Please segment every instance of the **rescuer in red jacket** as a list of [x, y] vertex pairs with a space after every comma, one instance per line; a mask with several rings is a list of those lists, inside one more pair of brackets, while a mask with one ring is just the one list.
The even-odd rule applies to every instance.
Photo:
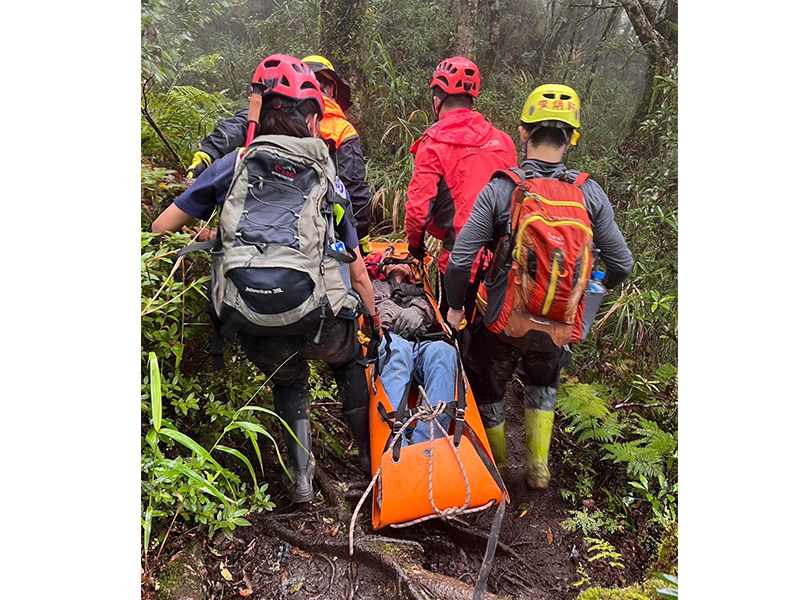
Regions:
[[[438, 264], [439, 278], [439, 307], [443, 314], [447, 314], [447, 301], [441, 283], [456, 236], [467, 220], [477, 195], [489, 181], [492, 174], [496, 171], [517, 165], [516, 148], [510, 136], [494, 127], [478, 112], [473, 109], [473, 103], [480, 91], [480, 77], [478, 67], [466, 58], [454, 57], [442, 61], [435, 69], [430, 87], [432, 91], [432, 108], [437, 120], [409, 150], [415, 157], [415, 167], [407, 192], [405, 228], [410, 253], [421, 260], [425, 256], [424, 231], [444, 241]], [[465, 306], [467, 319], [471, 318], [478, 281], [475, 276], [481, 261], [480, 256], [473, 265], [471, 281], [475, 288], [468, 290]]]

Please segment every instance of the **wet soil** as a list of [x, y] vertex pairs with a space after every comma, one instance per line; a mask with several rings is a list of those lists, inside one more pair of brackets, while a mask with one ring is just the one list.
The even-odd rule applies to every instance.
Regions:
[[[237, 528], [232, 542], [218, 534], [210, 541], [201, 527], [173, 533], [161, 557], [161, 564], [150, 564], [155, 578], [170, 558], [195, 540], [202, 546], [201, 555], [206, 568], [204, 582], [208, 599], [221, 600], [246, 597], [256, 600], [388, 600], [404, 597], [396, 574], [372, 561], [351, 559], [347, 554], [348, 524], [337, 520], [337, 510], [320, 493], [312, 504], [300, 507], [289, 504], [277, 480], [267, 479], [276, 507], [272, 512], [249, 516], [252, 526]], [[616, 535], [611, 541], [622, 556], [625, 568], [613, 568], [602, 561], [588, 562], [587, 546], [580, 531], [571, 534], [560, 527], [573, 507], [559, 496], [560, 481], [568, 475], [559, 458], [570, 443], [556, 432], [551, 449], [552, 484], [548, 490], [531, 491], [524, 485], [525, 444], [520, 390], [511, 385], [506, 398], [509, 473], [506, 483], [511, 499], [505, 513], [498, 546], [487, 583], [487, 592], [512, 600], [573, 600], [587, 585], [609, 587], [626, 585], [643, 580], [651, 558], [632, 532]], [[447, 576], [475, 586], [495, 510], [464, 516], [452, 522], [433, 520], [406, 528], [385, 528], [375, 533], [371, 526], [371, 502], [368, 498], [357, 519], [366, 534], [416, 542], [414, 557], [427, 571]], [[347, 502], [354, 509], [369, 480], [357, 472], [355, 458], [340, 460], [331, 452], [317, 460], [331, 481], [344, 483]], [[142, 586], [142, 600], [156, 598], [152, 583]], [[408, 566], [407, 558], [398, 553], [400, 566]], [[602, 498], [593, 498], [599, 508]], [[397, 546], [408, 550], [408, 543]]]

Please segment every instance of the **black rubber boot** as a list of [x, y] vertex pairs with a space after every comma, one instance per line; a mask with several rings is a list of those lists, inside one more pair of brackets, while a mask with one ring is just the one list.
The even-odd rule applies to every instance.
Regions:
[[343, 417], [353, 437], [358, 449], [360, 466], [361, 470], [368, 475], [372, 476], [371, 466], [368, 407], [364, 406], [347, 411], [343, 411]]
[[289, 424], [297, 439], [296, 441], [288, 431], [284, 431], [284, 438], [287, 448], [287, 467], [293, 481], [284, 475], [284, 481], [290, 500], [294, 503], [310, 502], [314, 499], [313, 480], [315, 469], [315, 460], [311, 451], [311, 444], [312, 440], [310, 419], [303, 419]]
[[354, 360], [349, 363], [332, 368], [342, 400], [342, 413], [345, 421], [357, 446], [359, 454], [360, 467], [366, 474], [371, 475], [370, 458], [370, 446], [368, 409], [369, 395], [366, 374], [364, 368], [357, 365]]
[[286, 464], [290, 477], [283, 476], [283, 480], [288, 496], [293, 503], [311, 502], [314, 498], [313, 483], [315, 461], [312, 453], [312, 439], [307, 384], [307, 380], [288, 385], [275, 385], [273, 392], [275, 411], [291, 428], [294, 436], [283, 427], [283, 435], [287, 450]]

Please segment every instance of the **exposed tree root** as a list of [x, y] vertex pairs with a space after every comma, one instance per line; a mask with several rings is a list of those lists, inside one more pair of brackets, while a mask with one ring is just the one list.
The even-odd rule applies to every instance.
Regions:
[[168, 564], [163, 567], [158, 576], [160, 587], [158, 598], [162, 600], [205, 600], [206, 596], [204, 583], [207, 572], [201, 556], [201, 544], [194, 538], [185, 550], [180, 551], [171, 558]]
[[[353, 557], [349, 556], [349, 546], [347, 540], [319, 539], [304, 535], [288, 528], [273, 519], [264, 519], [265, 528], [273, 535], [307, 552], [336, 555], [360, 563], [368, 563], [380, 569], [394, 574], [405, 597], [409, 600], [430, 600], [435, 597], [441, 600], [472, 600], [474, 588], [456, 579], [427, 571], [418, 563], [417, 556], [424, 550], [418, 542], [375, 536], [366, 536], [357, 523]], [[341, 523], [347, 526], [352, 516], [352, 511], [346, 499], [346, 491], [336, 484], [318, 463], [316, 477], [322, 492], [333, 506]], [[502, 600], [499, 596], [487, 593], [482, 597], [486, 600]]]
[[[435, 597], [441, 600], [472, 600], [474, 587], [453, 578], [429, 572], [417, 563], [414, 555], [396, 546], [368, 538], [360, 538], [355, 541], [353, 561], [371, 564], [376, 567], [394, 574], [405, 597], [409, 600], [430, 600]], [[321, 540], [303, 535], [267, 518], [264, 523], [266, 529], [273, 535], [309, 553], [333, 554], [351, 560], [347, 541], [327, 539]], [[501, 600], [501, 597], [486, 592], [484, 600]]]

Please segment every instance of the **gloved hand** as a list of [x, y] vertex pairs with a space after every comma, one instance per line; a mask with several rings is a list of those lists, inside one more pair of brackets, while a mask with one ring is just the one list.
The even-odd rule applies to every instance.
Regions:
[[450, 326], [454, 332], [459, 330], [464, 319], [465, 311], [463, 307], [458, 309], [449, 308], [446, 318], [447, 322]]
[[190, 179], [194, 179], [198, 177], [206, 167], [210, 166], [212, 159], [208, 154], [202, 151], [199, 151], [194, 154], [192, 162], [185, 176]]
[[371, 239], [369, 233], [363, 237], [359, 239], [359, 243], [362, 256], [367, 256], [371, 251], [371, 247], [370, 243]]
[[371, 320], [366, 315], [362, 320], [361, 330], [363, 334], [372, 339], [380, 339], [382, 336], [381, 321], [379, 311], [376, 311]]
[[415, 335], [425, 333], [424, 320], [422, 314], [417, 310], [413, 308], [404, 308], [397, 316], [393, 323], [393, 331], [404, 338], [413, 338]]
[[417, 247], [409, 245], [408, 250], [410, 255], [424, 263], [424, 259], [427, 253], [424, 243], [421, 247]]

